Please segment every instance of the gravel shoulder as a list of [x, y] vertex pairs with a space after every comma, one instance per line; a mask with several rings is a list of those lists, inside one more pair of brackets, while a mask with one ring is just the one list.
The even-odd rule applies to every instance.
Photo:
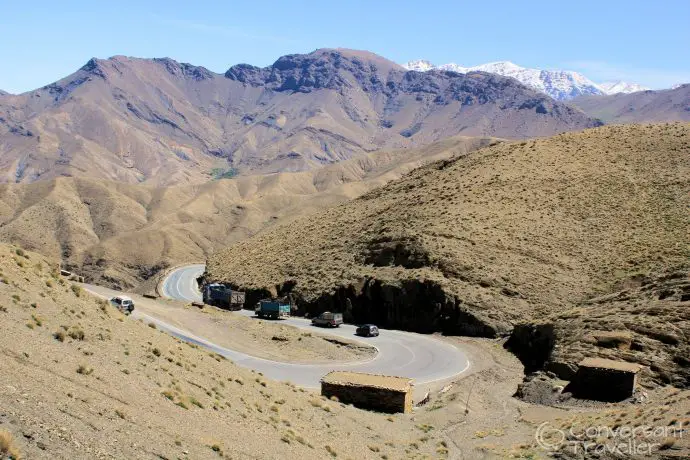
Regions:
[[[366, 361], [373, 358], [376, 354], [375, 348], [354, 340], [302, 331], [295, 327], [282, 324], [278, 321], [266, 321], [233, 313], [209, 306], [199, 308], [186, 303], [172, 300], [155, 300], [132, 294], [136, 307], [135, 313], [139, 312], [153, 317], [224, 347], [238, 351], [255, 357], [282, 362], [315, 364]], [[116, 291], [96, 286], [87, 286], [88, 290], [107, 297], [116, 295]]]

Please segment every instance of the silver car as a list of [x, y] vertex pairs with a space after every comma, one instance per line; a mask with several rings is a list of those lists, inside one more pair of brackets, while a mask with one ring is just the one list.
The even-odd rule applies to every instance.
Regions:
[[111, 304], [117, 308], [125, 314], [130, 314], [134, 309], [134, 303], [132, 299], [126, 296], [117, 296], [110, 299]]

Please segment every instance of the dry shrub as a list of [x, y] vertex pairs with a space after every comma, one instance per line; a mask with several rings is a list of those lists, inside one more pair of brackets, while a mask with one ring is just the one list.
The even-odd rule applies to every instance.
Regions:
[[85, 334], [83, 330], [77, 327], [74, 327], [70, 329], [68, 333], [69, 337], [75, 340], [78, 340], [83, 341], [85, 338]]
[[4, 430], [0, 430], [0, 458], [7, 458], [13, 460], [18, 460], [22, 458], [20, 452], [18, 448], [14, 443], [14, 439], [11, 433]]
[[72, 292], [74, 293], [76, 297], [81, 297], [82, 292], [82, 288], [80, 286], [72, 284], [71, 287]]

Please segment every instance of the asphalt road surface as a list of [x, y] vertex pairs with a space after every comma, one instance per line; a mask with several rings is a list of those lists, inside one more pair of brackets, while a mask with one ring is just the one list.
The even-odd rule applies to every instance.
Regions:
[[[436, 381], [443, 380], [456, 376], [469, 368], [469, 360], [463, 351], [452, 345], [432, 337], [419, 334], [382, 329], [379, 337], [358, 339], [377, 348], [378, 353], [371, 361], [348, 364], [314, 365], [279, 363], [216, 347], [214, 351], [222, 354], [242, 366], [252, 368], [275, 380], [289, 380], [299, 385], [310, 387], [318, 387], [320, 378], [331, 370], [342, 370], [403, 376], [412, 378], [417, 386]], [[201, 296], [195, 279], [204, 272], [204, 265], [187, 265], [174, 270], [161, 282], [163, 295], [174, 299], [190, 301], [201, 301]], [[334, 329], [316, 328], [311, 325], [310, 321], [302, 318], [292, 318], [277, 321], [306, 330], [316, 330], [320, 332], [356, 340], [354, 325], [344, 325]], [[236, 313], [253, 317], [253, 311], [244, 310]]]
[[195, 301], [202, 302], [202, 297], [196, 279], [204, 273], [205, 265], [196, 264], [179, 267], [168, 274], [161, 284], [162, 290], [162, 294], [166, 297], [179, 300], [189, 301], [191, 302]]
[[[455, 377], [468, 369], [470, 364], [466, 354], [459, 348], [430, 336], [413, 333], [381, 329], [379, 337], [361, 338], [355, 336], [355, 326], [345, 324], [337, 328], [319, 328], [312, 326], [309, 320], [302, 318], [290, 318], [275, 321], [302, 329], [360, 341], [376, 348], [378, 352], [373, 359], [345, 364], [294, 364], [267, 360], [222, 347], [158, 319], [153, 316], [135, 308], [133, 316], [155, 323], [157, 327], [183, 340], [199, 345], [224, 356], [241, 366], [263, 373], [267, 378], [280, 381], [290, 381], [303, 387], [318, 388], [322, 377], [329, 372], [335, 370], [342, 370], [408, 377], [413, 379], [418, 390], [423, 390], [425, 384], [435, 383]], [[162, 293], [166, 297], [186, 301], [201, 301], [201, 296], [195, 279], [204, 272], [204, 265], [188, 265], [176, 269], [169, 273], [161, 283]], [[84, 286], [89, 290], [103, 296], [115, 296], [117, 292], [94, 286]], [[228, 314], [254, 315], [253, 311], [244, 310]]]

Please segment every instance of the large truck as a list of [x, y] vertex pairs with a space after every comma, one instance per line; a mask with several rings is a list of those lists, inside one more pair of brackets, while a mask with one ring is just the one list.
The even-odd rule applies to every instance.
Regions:
[[206, 304], [215, 306], [231, 310], [242, 310], [245, 300], [245, 293], [240, 291], [233, 290], [220, 283], [213, 283], [205, 285], [202, 292], [203, 302]]
[[291, 312], [291, 304], [283, 299], [265, 299], [258, 302], [255, 311], [256, 315], [260, 318], [266, 318], [277, 319], [287, 317], [289, 317]]

